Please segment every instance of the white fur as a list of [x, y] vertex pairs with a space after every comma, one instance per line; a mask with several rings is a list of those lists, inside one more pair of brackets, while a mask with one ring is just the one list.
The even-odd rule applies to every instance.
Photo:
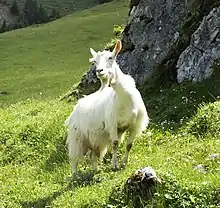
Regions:
[[[143, 130], [147, 127], [149, 120], [145, 106], [141, 96], [135, 85], [134, 79], [130, 76], [123, 73], [120, 69], [115, 60], [117, 55], [120, 50], [119, 47], [112, 52], [105, 51], [96, 53], [92, 48], [90, 50], [93, 56], [92, 61], [95, 61], [98, 79], [108, 79], [111, 87], [105, 86], [100, 90], [85, 97], [80, 99], [73, 109], [73, 111], [65, 123], [68, 127], [68, 136], [67, 141], [69, 153], [69, 157], [72, 163], [73, 172], [77, 173], [77, 165], [79, 160], [91, 149], [91, 158], [93, 163], [94, 169], [97, 169], [97, 165], [98, 157], [102, 159], [106, 153], [110, 144], [114, 145], [113, 146], [112, 168], [117, 168], [117, 143], [123, 136], [124, 132], [128, 130], [129, 134], [127, 142], [127, 147], [132, 144], [135, 137], [140, 135]], [[123, 161], [125, 165], [127, 162], [130, 149], [127, 148]]]

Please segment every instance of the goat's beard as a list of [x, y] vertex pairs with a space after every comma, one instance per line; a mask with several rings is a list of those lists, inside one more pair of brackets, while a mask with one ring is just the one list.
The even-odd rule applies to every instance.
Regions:
[[109, 79], [109, 84], [110, 86], [115, 84], [116, 82], [116, 81], [115, 77], [113, 73], [109, 73], [109, 77], [108, 81]]
[[108, 75], [97, 75], [98, 79], [101, 81], [102, 85], [102, 86], [106, 86], [110, 87], [116, 83], [116, 81], [113, 74], [112, 73], [108, 73]]

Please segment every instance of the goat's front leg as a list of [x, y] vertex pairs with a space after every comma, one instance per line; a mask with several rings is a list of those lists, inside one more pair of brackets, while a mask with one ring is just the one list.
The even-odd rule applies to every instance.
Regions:
[[132, 144], [136, 135], [136, 131], [131, 131], [129, 135], [128, 139], [126, 143], [126, 149], [125, 154], [120, 166], [123, 167], [125, 167], [128, 161], [129, 154], [132, 147]]
[[99, 153], [98, 151], [92, 151], [91, 154], [91, 158], [93, 171], [97, 172], [98, 170], [98, 163], [99, 159], [98, 159], [100, 154]]

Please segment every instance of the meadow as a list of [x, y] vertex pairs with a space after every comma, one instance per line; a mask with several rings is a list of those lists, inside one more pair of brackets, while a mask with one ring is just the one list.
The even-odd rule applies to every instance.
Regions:
[[[84, 11], [78, 12], [45, 25], [35, 26], [0, 34], [0, 91], [6, 93], [1, 93], [0, 103], [0, 207], [15, 208], [21, 207], [25, 208], [60, 207], [109, 207], [138, 207], [132, 199], [127, 199], [123, 190], [123, 185], [131, 174], [139, 168], [149, 166], [153, 167], [162, 183], [150, 199], [141, 199], [139, 207], [170, 208], [213, 208], [220, 207], [220, 84], [219, 63], [216, 63], [214, 76], [200, 84], [185, 83], [168, 86], [160, 84], [159, 76], [152, 82], [146, 82], [141, 91], [151, 119], [149, 128], [145, 131], [142, 137], [136, 140], [131, 151], [129, 163], [126, 168], [115, 172], [110, 169], [111, 150], [107, 153], [99, 172], [94, 175], [91, 171], [87, 159], [78, 167], [83, 174], [79, 180], [72, 180], [65, 142], [66, 138], [66, 130], [63, 124], [73, 107], [74, 103], [67, 103], [58, 99], [69, 90], [73, 84], [77, 83], [89, 67], [89, 46], [100, 51], [112, 36], [112, 29], [115, 24], [122, 24], [126, 21], [128, 10], [128, 2], [122, 1], [114, 1], [107, 4], [100, 5]], [[120, 159], [124, 149], [122, 143], [119, 153]], [[197, 169], [198, 165], [202, 165], [202, 169]]]
[[7, 103], [11, 103], [30, 98], [54, 98], [59, 96], [68, 91], [73, 84], [79, 81], [83, 73], [89, 69], [90, 65], [88, 60], [90, 56], [89, 48], [92, 47], [97, 50], [104, 47], [112, 36], [112, 29], [114, 25], [125, 23], [128, 11], [128, 7], [126, 1], [116, 1], [109, 4], [103, 4], [81, 12], [77, 12], [72, 15], [67, 16], [56, 21], [43, 25], [35, 26], [9, 32], [0, 35], [0, 60], [1, 58], [0, 70], [1, 74], [0, 79], [0, 89], [8, 94], [2, 97], [0, 105]]

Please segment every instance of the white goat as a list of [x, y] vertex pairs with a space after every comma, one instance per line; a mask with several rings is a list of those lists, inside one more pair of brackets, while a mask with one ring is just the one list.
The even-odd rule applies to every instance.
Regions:
[[96, 65], [96, 74], [101, 81], [104, 80], [104, 87], [97, 91], [79, 100], [68, 119], [64, 122], [68, 127], [68, 135], [67, 140], [69, 155], [72, 165], [73, 172], [77, 175], [77, 168], [78, 162], [90, 149], [93, 168], [96, 170], [98, 166], [98, 158], [102, 159], [106, 153], [109, 146], [111, 143], [113, 152], [112, 159], [112, 168], [118, 168], [117, 155], [117, 151], [119, 142], [125, 132], [128, 131], [129, 133], [126, 145], [126, 151], [121, 165], [126, 165], [128, 160], [129, 152], [132, 146], [132, 143], [135, 137], [140, 135], [144, 129], [148, 126], [149, 120], [145, 106], [141, 96], [135, 85], [134, 79], [130, 76], [123, 73], [120, 69], [116, 62], [116, 57], [121, 49], [121, 41], [118, 40], [113, 52], [105, 51], [96, 53], [91, 47], [90, 51], [93, 57], [89, 60]]

